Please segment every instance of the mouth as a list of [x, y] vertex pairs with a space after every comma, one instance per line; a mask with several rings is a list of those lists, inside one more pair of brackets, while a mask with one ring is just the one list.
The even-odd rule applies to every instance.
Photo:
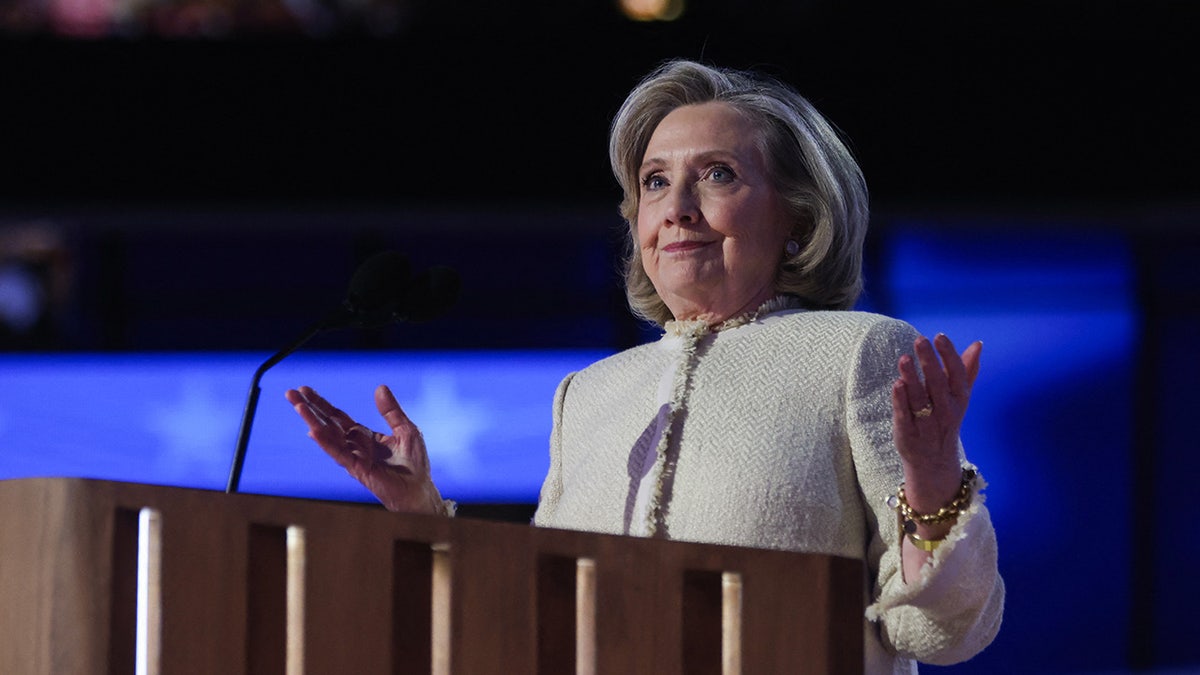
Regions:
[[715, 243], [712, 241], [675, 241], [662, 248], [663, 253], [687, 253], [705, 248]]

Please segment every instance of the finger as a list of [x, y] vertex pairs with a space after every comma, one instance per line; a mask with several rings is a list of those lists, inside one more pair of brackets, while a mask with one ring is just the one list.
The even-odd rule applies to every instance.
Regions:
[[327, 422], [321, 416], [316, 413], [308, 402], [301, 399], [297, 402], [293, 402], [293, 406], [297, 413], [310, 429], [310, 433], [315, 432], [327, 426]]
[[[374, 432], [361, 425], [355, 423], [308, 387], [302, 387], [298, 390], [290, 390], [284, 393], [286, 397], [309, 428], [309, 436], [329, 455], [341, 466], [349, 470], [356, 468], [362, 458], [373, 462]], [[346, 419], [338, 421], [330, 419], [326, 413], [331, 411], [339, 413]]]
[[386, 385], [379, 385], [375, 391], [375, 401], [378, 411], [395, 435], [402, 432], [408, 433], [416, 427], [403, 410], [394, 395]]
[[391, 429], [395, 442], [391, 456], [385, 461], [393, 467], [405, 469], [412, 473], [429, 473], [429, 462], [423, 438], [420, 430], [405, 413], [388, 387], [380, 384], [375, 393], [377, 408]]
[[891, 395], [893, 414], [894, 435], [898, 438], [902, 436], [912, 436], [917, 434], [908, 393], [904, 380], [898, 378], [893, 384]]
[[308, 427], [309, 431], [308, 435], [319, 443], [333, 441], [341, 430], [335, 425], [331, 425], [327, 417], [320, 413], [309, 400], [305, 398], [302, 392], [295, 390], [289, 390], [285, 396]]
[[336, 427], [340, 433], [344, 433], [357, 423], [351, 416], [331, 404], [310, 387], [300, 387], [299, 391], [317, 414], [323, 416], [331, 425]]
[[376, 438], [375, 433], [366, 427], [360, 424], [356, 424], [346, 430], [343, 437], [346, 445], [356, 449], [355, 454], [359, 454], [362, 456], [368, 456], [364, 450], [369, 447], [375, 445]]
[[[921, 337], [916, 341], [914, 346], [924, 379], [925, 387], [930, 402], [936, 407], [944, 406], [949, 400], [949, 386], [947, 375], [931, 341], [925, 337]], [[957, 360], [957, 353], [953, 356]]]
[[328, 414], [321, 409], [324, 407], [328, 407], [327, 403], [323, 406], [324, 399], [321, 399], [314, 390], [306, 386], [302, 386], [296, 392], [300, 400], [296, 404], [302, 404], [310, 411], [311, 415], [320, 420], [322, 427], [332, 424]]
[[931, 402], [925, 388], [916, 369], [916, 363], [911, 355], [905, 354], [900, 357], [899, 364], [900, 378], [910, 414], [925, 409]]
[[973, 387], [979, 373], [981, 360], [981, 354], [983, 347], [982, 341], [975, 341], [963, 352], [962, 359], [964, 366], [966, 381], [966, 387], [969, 392]]
[[285, 397], [293, 406], [310, 427], [319, 427], [327, 425], [329, 423], [327, 418], [316, 410], [310, 403], [301, 390], [292, 389], [285, 392]]
[[943, 363], [948, 386], [949, 394], [954, 397], [960, 397], [968, 392], [969, 388], [965, 366], [952, 341], [943, 333], [935, 337], [934, 343]]
[[360, 424], [356, 424], [346, 431], [343, 442], [347, 451], [364, 460], [366, 465], [370, 466], [377, 462], [390, 462], [392, 453], [388, 447], [380, 442], [380, 436], [372, 430]]
[[311, 406], [306, 402], [302, 401], [295, 405], [296, 410], [309, 426], [309, 435], [326, 454], [333, 458], [337, 464], [348, 470], [355, 468], [360, 460], [354, 450], [356, 446], [348, 442], [348, 436], [335, 425], [325, 423], [313, 414]]

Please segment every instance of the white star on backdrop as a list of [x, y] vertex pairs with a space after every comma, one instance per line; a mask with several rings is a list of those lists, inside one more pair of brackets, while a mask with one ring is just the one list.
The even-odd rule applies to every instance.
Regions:
[[150, 405], [145, 418], [146, 429], [159, 438], [159, 447], [155, 457], [156, 467], [168, 479], [187, 479], [188, 483], [197, 484], [221, 479], [226, 469], [227, 456], [214, 450], [227, 447], [231, 456], [235, 445], [240, 414], [237, 406], [215, 392], [213, 380], [209, 377], [192, 375], [183, 378], [178, 387], [178, 398]]
[[421, 375], [419, 397], [402, 405], [406, 412], [423, 432], [432, 465], [436, 472], [445, 474], [454, 480], [469, 481], [478, 476], [478, 463], [475, 456], [476, 439], [495, 423], [495, 416], [490, 412], [486, 403], [465, 398], [460, 394], [454, 374], [444, 370], [429, 370]]

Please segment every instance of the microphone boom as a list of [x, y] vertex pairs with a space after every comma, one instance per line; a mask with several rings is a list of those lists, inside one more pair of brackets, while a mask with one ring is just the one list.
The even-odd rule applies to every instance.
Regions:
[[309, 328], [298, 338], [262, 363], [254, 373], [248, 395], [226, 488], [227, 493], [237, 493], [253, 421], [261, 391], [260, 382], [265, 372], [288, 356], [321, 331], [352, 326], [373, 328], [396, 322], [408, 321], [413, 322], [429, 320], [443, 314], [457, 301], [461, 286], [458, 274], [451, 268], [440, 266], [427, 269], [413, 280], [407, 258], [397, 251], [383, 251], [370, 257], [357, 268], [351, 280], [346, 298], [342, 304]]

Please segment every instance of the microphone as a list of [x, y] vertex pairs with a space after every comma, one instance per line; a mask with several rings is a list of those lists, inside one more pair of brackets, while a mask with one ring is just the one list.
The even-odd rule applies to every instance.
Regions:
[[266, 371], [281, 361], [322, 330], [351, 327], [378, 328], [390, 323], [427, 321], [444, 313], [458, 300], [461, 284], [459, 276], [453, 269], [443, 266], [431, 267], [412, 279], [407, 257], [397, 251], [383, 251], [372, 256], [359, 265], [352, 277], [345, 300], [325, 317], [311, 326], [298, 338], [262, 363], [254, 373], [239, 431], [236, 448], [227, 483], [226, 493], [237, 493], [254, 416], [261, 391], [259, 384]]
[[342, 305], [325, 318], [322, 328], [339, 328], [352, 326], [376, 328], [396, 320], [397, 311], [407, 303], [411, 284], [409, 261], [403, 254], [395, 251], [385, 251], [371, 256], [357, 268], [350, 282], [348, 293]]
[[424, 322], [442, 315], [457, 302], [461, 289], [461, 280], [456, 271], [446, 266], [435, 266], [425, 270], [415, 278], [407, 290], [402, 310], [398, 314], [398, 321]]

